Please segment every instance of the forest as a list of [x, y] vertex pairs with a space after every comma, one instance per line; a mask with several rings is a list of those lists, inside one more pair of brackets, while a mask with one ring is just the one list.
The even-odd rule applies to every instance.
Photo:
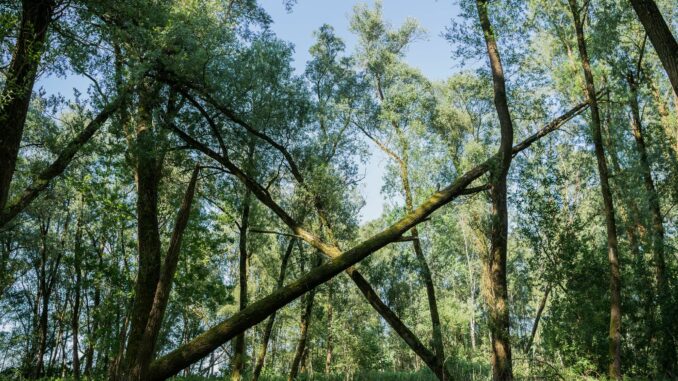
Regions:
[[[386, 381], [523, 380], [678, 380], [678, 4], [673, 0], [436, 0], [455, 4], [444, 29], [429, 29], [414, 18], [395, 23], [383, 11], [397, 0], [352, 2], [346, 30], [308, 18], [314, 32], [307, 62], [295, 62], [295, 42], [281, 39], [271, 27], [276, 21], [258, 0], [3, 0], [0, 6], [0, 380], [248, 380]], [[445, 39], [449, 71], [443, 80], [430, 78], [408, 60], [408, 48], [431, 34]], [[373, 219], [360, 217], [373, 200], [363, 189], [376, 181], [366, 170], [380, 154], [382, 209]], [[275, 0], [292, 14], [309, 0]], [[49, 78], [70, 84], [84, 83], [69, 96]]]

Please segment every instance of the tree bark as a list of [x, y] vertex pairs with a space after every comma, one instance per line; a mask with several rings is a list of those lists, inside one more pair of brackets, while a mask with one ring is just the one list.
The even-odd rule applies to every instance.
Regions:
[[491, 245], [489, 256], [485, 261], [483, 271], [486, 281], [485, 296], [488, 307], [489, 326], [492, 340], [492, 357], [493, 377], [495, 381], [513, 379], [510, 333], [509, 307], [506, 266], [507, 260], [508, 226], [507, 187], [507, 176], [512, 158], [513, 126], [506, 96], [505, 82], [503, 68], [495, 37], [488, 14], [488, 0], [477, 0], [477, 6], [479, 18], [485, 41], [493, 79], [494, 102], [500, 124], [501, 136], [498, 154], [500, 160], [490, 171], [492, 210]]
[[601, 122], [594, 81], [587, 50], [582, 19], [580, 15], [579, 7], [576, 0], [569, 0], [570, 9], [572, 13], [580, 57], [586, 85], [586, 95], [590, 106], [592, 135], [597, 162], [604, 208], [607, 234], [608, 258], [610, 265], [610, 279], [611, 305], [609, 339], [609, 354], [610, 358], [609, 377], [618, 380], [622, 379], [621, 364], [621, 278], [617, 235], [616, 231], [615, 212], [609, 182], [608, 168], [602, 139]]
[[[266, 325], [255, 367], [253, 373], [252, 381], [256, 381], [258, 380], [264, 365], [264, 363], [268, 348], [268, 344], [272, 333], [273, 327], [275, 321], [276, 313], [274, 312], [268, 319]], [[276, 289], [280, 289], [284, 283], [288, 263], [294, 247], [295, 241], [294, 239], [290, 239], [281, 261], [281, 266], [279, 276], [276, 283]]]
[[630, 90], [629, 100], [631, 112], [631, 126], [639, 158], [640, 167], [648, 199], [648, 204], [652, 218], [652, 243], [655, 266], [655, 281], [657, 289], [657, 302], [659, 309], [659, 324], [661, 332], [659, 336], [659, 344], [657, 350], [657, 356], [659, 360], [660, 372], [668, 378], [674, 377], [676, 370], [676, 350], [673, 342], [671, 325], [672, 319], [670, 293], [666, 272], [665, 249], [665, 234], [659, 196], [652, 175], [651, 166], [646, 147], [640, 115], [637, 84], [633, 73], [629, 72], [627, 76], [627, 80]]
[[668, 76], [673, 88], [675, 96], [678, 96], [678, 44], [657, 6], [653, 0], [630, 0], [632, 6], [647, 34]]
[[0, 210], [3, 210], [8, 200], [12, 180], [33, 88], [46, 39], [48, 28], [51, 21], [54, 5], [53, 0], [22, 0], [22, 15], [17, 40], [5, 81], [5, 86], [2, 92], [0, 107], [0, 156]]

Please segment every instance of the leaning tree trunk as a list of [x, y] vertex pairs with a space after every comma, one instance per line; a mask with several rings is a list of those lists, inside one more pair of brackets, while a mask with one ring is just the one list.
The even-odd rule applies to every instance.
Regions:
[[0, 163], [0, 211], [4, 209], [9, 196], [10, 186], [14, 172], [33, 87], [36, 77], [54, 7], [54, 2], [50, 0], [22, 0], [22, 16], [17, 39], [12, 58], [5, 79], [5, 85], [0, 98]]
[[630, 0], [631, 3], [653, 46], [659, 57], [662, 64], [668, 75], [676, 96], [678, 96], [678, 43], [672, 34], [667, 24], [659, 10], [656, 4], [653, 0]]
[[630, 90], [631, 126], [639, 158], [640, 166], [647, 194], [649, 207], [652, 218], [652, 240], [655, 268], [655, 281], [657, 289], [657, 302], [659, 309], [660, 327], [659, 344], [657, 350], [660, 369], [663, 375], [670, 378], [675, 375], [676, 359], [676, 353], [671, 326], [672, 321], [670, 292], [666, 274], [665, 247], [664, 242], [665, 234], [659, 196], [652, 177], [651, 166], [646, 147], [640, 115], [640, 110], [638, 102], [637, 84], [633, 74], [628, 72], [627, 79]]
[[512, 158], [513, 127], [510, 112], [507, 101], [503, 68], [495, 37], [488, 14], [488, 0], [477, 0], [477, 6], [479, 18], [485, 41], [493, 79], [494, 102], [500, 124], [501, 136], [498, 154], [500, 158], [499, 162], [490, 171], [492, 210], [491, 245], [489, 256], [485, 261], [483, 272], [487, 283], [484, 292], [488, 308], [489, 325], [492, 343], [492, 359], [493, 377], [495, 381], [513, 379], [510, 334], [509, 305], [506, 268], [507, 258], [508, 219], [507, 200], [507, 176]]
[[572, 13], [581, 61], [585, 79], [586, 95], [590, 106], [592, 135], [597, 162], [604, 208], [607, 233], [608, 259], [610, 264], [610, 278], [611, 306], [609, 336], [609, 354], [610, 358], [609, 373], [610, 378], [620, 380], [622, 376], [621, 367], [621, 278], [617, 235], [616, 230], [615, 213], [609, 181], [608, 167], [603, 144], [601, 126], [601, 122], [593, 76], [587, 51], [582, 19], [580, 15], [579, 6], [576, 0], [569, 0], [570, 9]]
[[538, 330], [539, 324], [541, 317], [546, 305], [547, 300], [553, 286], [549, 285], [546, 288], [546, 289], [538, 307], [534, 322], [528, 342], [525, 348], [525, 353], [529, 355], [535, 338]]

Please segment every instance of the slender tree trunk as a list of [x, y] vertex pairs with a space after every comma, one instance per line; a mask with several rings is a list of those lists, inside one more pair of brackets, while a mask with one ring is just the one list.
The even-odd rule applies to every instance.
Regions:
[[[266, 325], [255, 366], [253, 372], [252, 381], [257, 381], [259, 378], [264, 365], [266, 354], [268, 349], [268, 345], [272, 332], [275, 320], [276, 313], [273, 313], [268, 319]], [[279, 276], [276, 283], [276, 290], [282, 287], [284, 283], [286, 272], [290, 257], [293, 251], [295, 241], [294, 239], [290, 239], [281, 261], [281, 266]]]
[[[99, 308], [101, 300], [101, 288], [98, 282], [94, 282], [94, 291], [92, 309], [92, 319], [87, 348], [85, 354], [85, 362], [84, 373], [87, 377], [91, 377], [94, 361], [95, 345], [99, 336], [99, 316], [96, 315]], [[97, 252], [99, 265], [101, 268], [103, 260], [103, 251], [104, 243], [103, 240]], [[125, 342], [126, 344], [124, 332], [120, 342], [120, 360], [122, 361], [124, 353]], [[129, 317], [125, 315], [125, 334], [129, 323]]]
[[300, 330], [300, 338], [298, 342], [288, 378], [288, 381], [293, 381], [297, 378], [303, 354], [306, 348], [306, 344], [308, 339], [308, 332], [311, 320], [311, 316], [315, 294], [315, 289], [309, 292], [306, 296], [304, 306], [305, 306], [301, 317]]
[[640, 166], [647, 194], [649, 207], [652, 218], [652, 242], [655, 265], [655, 271], [659, 313], [660, 338], [657, 350], [661, 374], [669, 378], [675, 376], [676, 358], [676, 350], [672, 338], [671, 321], [672, 323], [670, 292], [667, 280], [666, 269], [663, 218], [660, 205], [659, 195], [656, 189], [652, 175], [651, 166], [646, 147], [640, 115], [638, 100], [637, 83], [632, 73], [628, 73], [627, 80], [630, 90], [631, 126], [639, 158]]
[[[443, 381], [447, 380], [446, 373], [443, 369], [445, 357], [442, 336], [442, 331], [434, 285], [430, 268], [424, 255], [419, 236], [417, 227], [415, 227], [411, 229], [411, 234], [414, 251], [419, 265], [420, 275], [424, 282], [426, 290], [430, 317], [432, 325], [432, 333], [433, 343], [436, 359], [436, 368], [440, 370], [439, 377]], [[412, 194], [409, 181], [408, 164], [408, 156], [405, 151], [401, 168], [401, 179], [405, 196], [406, 208], [407, 213], [411, 213], [414, 208]]]
[[37, 379], [43, 376], [44, 366], [44, 358], [46, 350], [48, 323], [48, 318], [49, 298], [47, 274], [47, 257], [48, 253], [47, 240], [47, 236], [49, 229], [49, 222], [41, 224], [41, 238], [42, 246], [40, 252], [39, 279], [38, 278], [39, 290], [39, 310], [37, 330], [37, 344], [31, 377], [33, 379]]
[[472, 351], [475, 352], [477, 344], [476, 345], [475, 316], [476, 297], [475, 293], [476, 287], [476, 282], [470, 256], [466, 232], [462, 227], [462, 233], [464, 242], [464, 246], [467, 264], [467, 268], [469, 284], [469, 302], [471, 310], [469, 320], [469, 326], [470, 342]]
[[539, 323], [544, 309], [546, 305], [547, 300], [552, 288], [550, 284], [546, 289], [538, 307], [534, 323], [531, 331], [530, 338], [525, 348], [525, 353], [529, 354], [531, 350], [538, 328]]
[[[644, 228], [640, 220], [640, 209], [633, 195], [628, 194], [624, 190], [628, 189], [623, 171], [619, 161], [619, 157], [611, 130], [612, 126], [609, 107], [605, 113], [604, 124], [607, 138], [606, 142], [613, 171], [610, 177], [620, 181], [617, 185], [621, 199], [624, 201], [623, 206], [620, 210], [620, 217], [624, 224], [627, 237], [629, 241], [630, 250], [633, 256], [637, 271], [638, 276], [641, 281], [651, 283], [648, 273], [642, 249], [642, 243], [644, 236]], [[646, 302], [644, 303], [645, 319], [650, 322], [655, 322], [653, 289], [647, 287], [642, 294]], [[653, 324], [647, 324], [646, 329], [648, 340], [655, 341], [656, 328]], [[610, 101], [608, 92], [607, 97], [608, 104]]]
[[48, 28], [51, 21], [54, 5], [53, 0], [22, 0], [22, 15], [17, 40], [5, 80], [5, 85], [0, 98], [0, 147], [0, 211], [4, 209], [9, 197], [10, 186], [13, 176], [31, 96], [40, 61], [44, 48]]
[[656, 4], [653, 0], [630, 0], [631, 3], [653, 46], [668, 76], [674, 90], [674, 94], [678, 96], [678, 45], [667, 24], [659, 10]]
[[[448, 379], [444, 364], [445, 357], [442, 336], [442, 331], [432, 275], [421, 246], [420, 238], [418, 233], [418, 229], [415, 227], [410, 230], [414, 250], [418, 265], [419, 274], [425, 286], [432, 328], [433, 347], [435, 352], [433, 361], [436, 365], [431, 368], [435, 373], [439, 379], [443, 381]], [[409, 171], [408, 167], [409, 163], [409, 145], [407, 139], [403, 136], [403, 132], [396, 122], [392, 122], [392, 126], [394, 131], [398, 137], [402, 151], [400, 155], [392, 151], [386, 146], [365, 132], [384, 152], [397, 162], [400, 170], [400, 178], [403, 190], [405, 200], [406, 212], [411, 213], [414, 209], [412, 193], [409, 180]], [[377, 77], [377, 95], [383, 103], [385, 98], [379, 77]]]
[[328, 285], [328, 295], [327, 318], [327, 328], [326, 349], [326, 353], [325, 366], [324, 370], [325, 374], [329, 374], [331, 370], [332, 357], [333, 351], [333, 313], [334, 293], [334, 289], [331, 282]]
[[621, 380], [622, 376], [621, 367], [621, 278], [617, 237], [616, 230], [615, 214], [609, 180], [608, 168], [602, 139], [601, 122], [595, 87], [587, 50], [582, 20], [578, 5], [576, 0], [568, 0], [571, 9], [586, 86], [586, 95], [590, 106], [592, 134], [598, 167], [605, 215], [607, 234], [608, 258], [610, 265], [610, 277], [611, 307], [609, 337], [609, 354], [610, 358], [609, 375], [612, 379]]
[[490, 253], [484, 264], [484, 275], [486, 280], [485, 295], [488, 307], [489, 324], [492, 341], [492, 357], [493, 377], [494, 381], [513, 380], [510, 337], [509, 302], [508, 298], [507, 275], [508, 210], [507, 205], [507, 176], [512, 158], [513, 126], [506, 96], [504, 73], [499, 52], [488, 14], [488, 0], [477, 0], [477, 6], [481, 28], [482, 28], [492, 73], [494, 94], [494, 102], [500, 125], [501, 135], [499, 151], [500, 161], [490, 172], [492, 208], [491, 246]]
[[[621, 217], [625, 225], [631, 251], [636, 259], [640, 260], [642, 256], [641, 251], [641, 237], [644, 235], [641, 233], [640, 210], [633, 197], [631, 197], [622, 190], [627, 189], [627, 185], [623, 183], [624, 178], [617, 151], [611, 130], [612, 122], [609, 108], [605, 112], [604, 125], [607, 138], [606, 142], [613, 171], [613, 176], [621, 179], [622, 183], [617, 184], [618, 189], [621, 189], [620, 196], [624, 201], [627, 206], [628, 210], [621, 208]], [[609, 93], [607, 95], [607, 101], [610, 102]]]
[[[248, 277], [248, 271], [247, 230], [249, 226], [249, 220], [251, 197], [251, 192], [246, 189], [241, 218], [239, 245], [239, 289], [240, 293], [239, 302], [239, 310], [243, 310], [247, 305], [247, 297], [248, 287], [247, 283]], [[245, 331], [237, 336], [234, 345], [234, 355], [231, 366], [231, 381], [240, 381], [241, 379], [244, 366], [245, 338]]]
[[[249, 228], [250, 211], [252, 194], [250, 189], [246, 189], [243, 199], [239, 240], [239, 289], [240, 293], [239, 300], [239, 310], [241, 311], [247, 307], [248, 299], [248, 259], [249, 255], [247, 245], [247, 232]], [[245, 332], [237, 336], [234, 345], [234, 354], [231, 365], [231, 381], [240, 381], [243, 373], [245, 352]], [[254, 144], [250, 142], [248, 156], [248, 166], [252, 167], [254, 155]]]
[[79, 216], [77, 223], [75, 240], [74, 255], [74, 275], [75, 279], [71, 326], [72, 332], [72, 361], [73, 377], [76, 381], [80, 379], [79, 333], [80, 304], [81, 294], [81, 276], [82, 274], [80, 261], [82, 257], [82, 236], [81, 223], [82, 216]]
[[56, 304], [52, 322], [53, 328], [51, 333], [46, 336], [54, 343], [48, 347], [49, 353], [47, 365], [45, 368], [45, 375], [48, 375], [48, 371], [53, 374], [56, 368], [56, 364], [60, 353], [63, 340], [63, 321], [57, 302]]

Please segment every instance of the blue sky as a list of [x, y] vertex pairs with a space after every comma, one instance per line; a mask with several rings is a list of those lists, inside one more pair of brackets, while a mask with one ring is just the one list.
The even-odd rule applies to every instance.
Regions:
[[[383, 17], [391, 24], [397, 27], [409, 17], [416, 19], [425, 30], [427, 36], [414, 42], [407, 51], [406, 62], [420, 71], [431, 80], [443, 80], [458, 70], [451, 56], [450, 44], [440, 35], [459, 12], [454, 0], [383, 0]], [[333, 26], [336, 34], [344, 40], [348, 52], [354, 51], [357, 40], [348, 28], [354, 5], [366, 3], [373, 7], [374, 1], [332, 0], [298, 0], [290, 12], [286, 11], [283, 0], [260, 0], [260, 3], [273, 19], [272, 29], [278, 37], [295, 45], [294, 66], [301, 74], [309, 57], [308, 49], [314, 43], [313, 32], [325, 23]], [[366, 205], [361, 211], [360, 222], [362, 223], [379, 217], [386, 201], [381, 192], [387, 159], [385, 155], [375, 147], [371, 147], [371, 157], [362, 170], [365, 174], [361, 191], [365, 199]], [[69, 75], [66, 79], [53, 76], [39, 78], [36, 88], [42, 88], [49, 94], [60, 93], [68, 98], [73, 97], [73, 88], [77, 88], [84, 96], [90, 83], [85, 77]]]
[[[407, 52], [406, 62], [422, 71], [430, 80], [441, 80], [447, 78], [455, 71], [455, 63], [451, 56], [451, 49], [449, 44], [441, 35], [454, 17], [460, 12], [452, 0], [383, 0], [383, 17], [394, 26], [399, 26], [409, 17], [416, 19], [426, 31], [426, 37], [413, 43]], [[356, 4], [366, 3], [372, 6], [375, 1], [321, 0], [299, 0], [289, 13], [285, 8], [282, 0], [264, 0], [259, 1], [273, 19], [272, 29], [280, 39], [295, 44], [294, 65], [299, 73], [303, 72], [306, 62], [310, 57], [308, 50], [314, 41], [313, 32], [325, 23], [334, 27], [336, 34], [344, 40], [348, 52], [352, 52], [357, 42], [355, 36], [350, 32], [349, 25], [353, 9]], [[375, 147], [371, 147], [371, 157], [363, 169], [365, 176], [361, 191], [365, 199], [366, 205], [361, 211], [360, 222], [363, 223], [379, 217], [386, 202], [381, 193], [387, 157]]]
[[[312, 33], [325, 23], [333, 26], [337, 35], [343, 39], [349, 52], [356, 46], [356, 39], [349, 29], [349, 25], [354, 6], [358, 4], [374, 5], [374, 1], [332, 0], [298, 0], [290, 12], [286, 11], [282, 0], [259, 0], [261, 4], [271, 16], [273, 20], [272, 30], [282, 39], [295, 44], [295, 66], [301, 72], [309, 57], [308, 50], [314, 41]], [[423, 39], [415, 42], [408, 51], [406, 59], [409, 64], [420, 69], [429, 79], [438, 80], [448, 77], [454, 69], [450, 46], [441, 34], [452, 18], [458, 16], [458, 9], [453, 0], [383, 0], [383, 17], [394, 26], [399, 26], [409, 17], [416, 19], [427, 32], [427, 36]]]

